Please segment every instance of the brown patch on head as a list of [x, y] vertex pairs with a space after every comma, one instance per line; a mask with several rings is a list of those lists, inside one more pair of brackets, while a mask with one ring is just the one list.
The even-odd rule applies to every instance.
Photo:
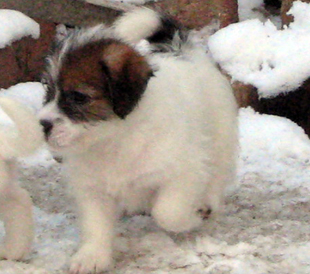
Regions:
[[147, 77], [149, 72], [150, 72], [150, 68], [146, 61], [144, 57], [140, 55], [132, 48], [125, 44], [117, 42], [112, 42], [104, 49], [102, 57], [104, 62], [107, 64], [111, 71], [116, 74], [121, 73], [124, 68], [128, 65], [131, 65], [128, 68], [132, 70], [132, 73], [138, 73], [141, 78]]
[[139, 100], [146, 87], [147, 82], [151, 74], [151, 70], [144, 57], [140, 55], [131, 47], [121, 42], [110, 39], [96, 42], [87, 45], [68, 53], [64, 60], [59, 76], [59, 86], [60, 90], [59, 103], [60, 108], [72, 119], [84, 121], [89, 120], [104, 120], [109, 118], [115, 114], [122, 118], [129, 114]]
[[111, 85], [112, 89], [111, 98], [113, 105], [113, 109], [116, 114], [122, 118], [129, 114], [135, 106], [141, 97], [146, 87], [148, 81], [152, 74], [152, 70], [144, 57], [139, 54], [131, 47], [123, 43], [117, 41], [113, 41], [106, 46], [102, 55], [102, 63], [111, 79]]
[[109, 80], [105, 73], [103, 72], [100, 63], [102, 46], [99, 42], [90, 44], [68, 53], [64, 60], [59, 76], [59, 82], [58, 84], [60, 89], [59, 106], [72, 120], [80, 121], [97, 120], [104, 120], [109, 118], [113, 113], [108, 97], [109, 89]]

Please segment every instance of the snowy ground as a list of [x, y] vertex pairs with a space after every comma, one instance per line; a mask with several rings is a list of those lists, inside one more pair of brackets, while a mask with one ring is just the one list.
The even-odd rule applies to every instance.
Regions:
[[[310, 273], [310, 236], [309, 232], [310, 220], [310, 141], [299, 127], [287, 119], [268, 115], [260, 115], [249, 109], [241, 109], [240, 114], [240, 138], [241, 148], [238, 181], [229, 191], [223, 214], [206, 221], [204, 226], [196, 232], [180, 235], [166, 233], [156, 226], [151, 217], [143, 216], [122, 219], [117, 226], [118, 238], [115, 245], [116, 268], [112, 273], [126, 274], [153, 273], [160, 274], [164, 273], [249, 274], [273, 273], [278, 274], [306, 274]], [[27, 262], [16, 262], [4, 261], [0, 262], [0, 274], [17, 274], [66, 273], [67, 261], [76, 248], [78, 241], [78, 234], [72, 201], [66, 193], [66, 189], [60, 175], [61, 165], [55, 162], [46, 150], [42, 149], [38, 154], [20, 162], [21, 176], [21, 184], [30, 192], [34, 202], [37, 227], [34, 249]], [[1, 227], [0, 237], [4, 232]]]
[[[110, 273], [121, 274], [143, 274], [147, 273], [162, 274], [166, 273], [181, 274], [310, 274], [310, 268], [310, 152], [310, 141], [301, 128], [287, 119], [268, 115], [260, 115], [249, 109], [240, 109], [240, 150], [238, 179], [235, 185], [228, 191], [225, 208], [222, 214], [207, 220], [202, 228], [195, 232], [179, 235], [166, 233], [156, 226], [151, 217], [143, 216], [122, 219], [117, 226], [117, 240], [115, 244], [115, 269]], [[78, 245], [78, 235], [74, 206], [60, 174], [61, 164], [54, 161], [46, 149], [42, 148], [35, 156], [20, 160], [20, 182], [30, 193], [33, 199], [36, 222], [36, 238], [32, 253], [26, 262], [0, 261], [0, 274], [66, 274], [68, 260]], [[35, 109], [40, 108], [42, 87], [37, 83], [28, 83], [16, 86], [5, 92], [5, 96], [14, 96], [20, 98]], [[0, 239], [4, 233], [4, 229], [0, 225]], [[257, 0], [257, 5], [263, 1]]]

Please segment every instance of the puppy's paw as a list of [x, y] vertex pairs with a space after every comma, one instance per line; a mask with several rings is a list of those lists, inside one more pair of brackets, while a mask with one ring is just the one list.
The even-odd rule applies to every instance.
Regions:
[[[220, 212], [223, 210], [224, 198], [223, 194], [215, 194], [213, 192], [210, 192], [210, 193], [206, 195], [205, 204], [206, 205], [201, 207], [204, 211], [210, 209], [212, 210], [212, 213], [219, 212]], [[212, 195], [212, 193], [214, 194]]]
[[102, 273], [111, 269], [113, 265], [112, 260], [111, 250], [106, 249], [102, 246], [88, 245], [83, 245], [80, 249], [73, 257], [71, 261], [70, 269], [69, 274], [97, 274]]
[[5, 259], [6, 255], [6, 253], [4, 248], [1, 244], [0, 249], [0, 260], [1, 260]]
[[179, 233], [180, 232], [187, 232], [194, 229], [198, 227], [202, 224], [202, 220], [201, 216], [194, 211], [190, 206], [185, 207], [182, 203], [178, 204], [174, 204], [171, 201], [170, 204], [161, 203], [157, 203], [153, 209], [152, 215], [158, 224], [160, 226], [167, 231]]
[[32, 226], [28, 224], [27, 228], [26, 226], [24, 230], [25, 231], [11, 231], [12, 229], [8, 229], [7, 234], [4, 239], [3, 245], [0, 245], [0, 259], [15, 260], [23, 260], [30, 253], [33, 237], [33, 233]]
[[13, 245], [5, 244], [0, 246], [0, 260], [4, 260], [2, 259], [9, 260], [23, 260], [29, 254], [30, 250], [30, 244], [28, 245], [21, 245], [15, 244]]

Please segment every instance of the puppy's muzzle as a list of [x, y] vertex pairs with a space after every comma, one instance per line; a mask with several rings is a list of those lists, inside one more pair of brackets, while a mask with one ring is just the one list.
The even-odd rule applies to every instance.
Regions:
[[40, 124], [42, 125], [44, 134], [45, 134], [45, 135], [46, 140], [49, 136], [53, 128], [53, 123], [51, 121], [47, 120], [40, 120]]

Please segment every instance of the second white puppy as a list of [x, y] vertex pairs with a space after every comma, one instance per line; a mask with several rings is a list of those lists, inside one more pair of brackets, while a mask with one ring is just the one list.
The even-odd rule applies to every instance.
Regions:
[[[57, 46], [50, 57], [45, 78], [47, 89], [46, 103], [40, 115], [48, 143], [53, 152], [63, 157], [68, 179], [76, 199], [80, 216], [81, 246], [72, 259], [70, 273], [98, 273], [112, 267], [112, 247], [115, 222], [124, 213], [131, 214], [149, 212], [161, 227], [168, 231], [179, 232], [189, 231], [201, 225], [204, 218], [212, 211], [218, 210], [222, 201], [225, 186], [235, 179], [237, 136], [237, 108], [230, 85], [202, 49], [190, 43], [176, 22], [152, 10], [141, 8], [125, 14], [111, 27], [101, 26], [72, 33]], [[153, 48], [153, 53], [143, 57], [133, 46], [142, 39], [147, 39]]]
[[4, 221], [6, 236], [5, 234], [4, 243], [0, 248], [0, 259], [5, 259], [16, 260], [23, 259], [29, 253], [34, 234], [33, 228], [32, 207], [32, 201], [27, 192], [18, 185], [16, 173], [16, 158], [28, 155], [40, 146], [43, 142], [43, 136], [41, 127], [38, 120], [32, 112], [25, 106], [9, 98], [0, 97], [0, 109], [11, 119], [12, 125], [4, 125], [0, 119], [0, 219]]

